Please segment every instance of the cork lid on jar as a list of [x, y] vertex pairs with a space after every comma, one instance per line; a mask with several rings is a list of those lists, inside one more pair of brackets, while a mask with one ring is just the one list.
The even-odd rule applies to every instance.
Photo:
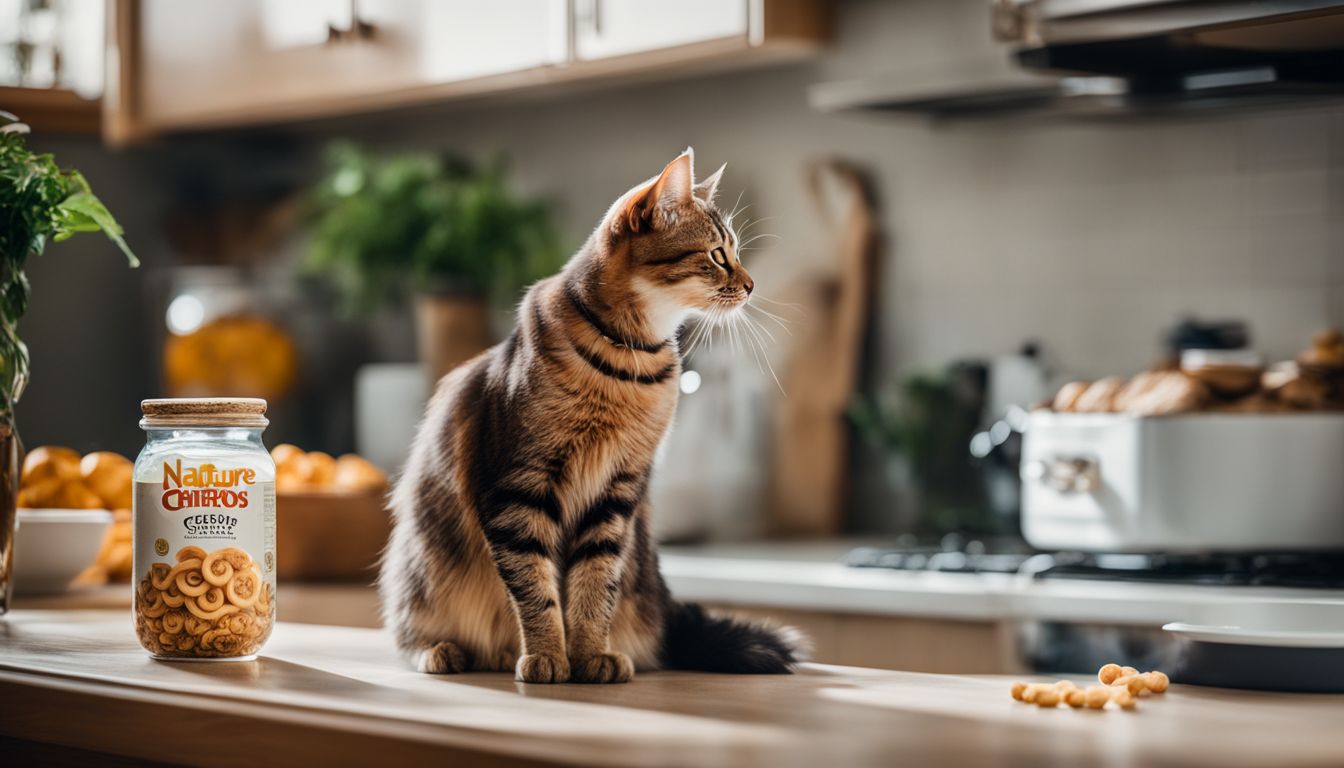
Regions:
[[224, 427], [263, 428], [269, 423], [265, 416], [267, 405], [266, 400], [258, 398], [157, 398], [142, 400], [141, 407], [143, 417], [140, 422], [141, 428], [168, 427]]

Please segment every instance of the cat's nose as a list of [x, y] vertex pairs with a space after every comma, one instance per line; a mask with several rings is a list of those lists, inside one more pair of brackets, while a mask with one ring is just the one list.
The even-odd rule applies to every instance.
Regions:
[[747, 294], [750, 295], [754, 288], [754, 283], [749, 279], [743, 282], [743, 287]]

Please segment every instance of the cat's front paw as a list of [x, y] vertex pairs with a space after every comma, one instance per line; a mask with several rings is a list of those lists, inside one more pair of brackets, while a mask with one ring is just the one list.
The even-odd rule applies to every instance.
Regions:
[[561, 656], [539, 653], [522, 655], [518, 659], [515, 676], [518, 681], [529, 683], [541, 683], [546, 684], [567, 682], [570, 678], [570, 668], [567, 659]]
[[623, 683], [631, 681], [634, 674], [634, 664], [628, 655], [617, 652], [597, 654], [588, 658], [574, 660], [571, 664], [571, 681], [581, 683]]

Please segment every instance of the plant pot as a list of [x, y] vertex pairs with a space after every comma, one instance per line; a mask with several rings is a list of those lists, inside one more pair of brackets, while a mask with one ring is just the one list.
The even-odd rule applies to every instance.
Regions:
[[0, 416], [0, 614], [6, 613], [11, 605], [13, 586], [14, 544], [17, 514], [17, 500], [20, 478], [20, 441], [10, 416]]
[[471, 295], [437, 294], [421, 294], [416, 297], [416, 313], [419, 357], [433, 383], [454, 368], [488, 348], [491, 344], [489, 305], [485, 298]]

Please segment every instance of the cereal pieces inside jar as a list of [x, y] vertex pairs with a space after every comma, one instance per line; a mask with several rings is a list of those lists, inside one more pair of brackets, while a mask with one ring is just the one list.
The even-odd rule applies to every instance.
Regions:
[[137, 584], [135, 626], [142, 645], [156, 656], [202, 658], [248, 656], [255, 654], [269, 636], [274, 618], [274, 590], [263, 577], [259, 566], [246, 551], [231, 546], [208, 552], [189, 545], [179, 550], [173, 563], [155, 562]]

